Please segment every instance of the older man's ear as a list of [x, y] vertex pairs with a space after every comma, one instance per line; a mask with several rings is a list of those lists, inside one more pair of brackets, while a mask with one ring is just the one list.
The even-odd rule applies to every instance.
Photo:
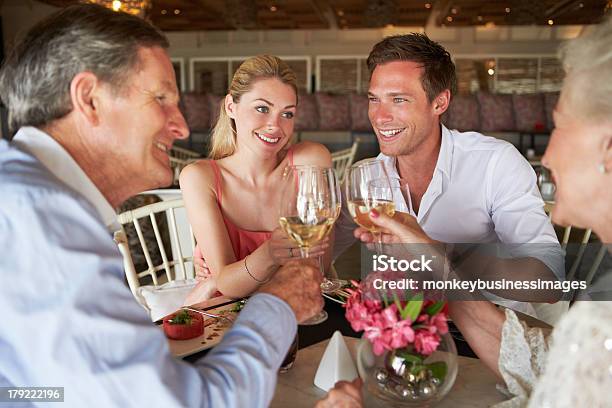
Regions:
[[97, 77], [91, 72], [81, 72], [76, 75], [71, 82], [70, 87], [70, 94], [73, 111], [88, 122], [93, 126], [98, 126], [100, 119], [100, 99], [101, 83]]

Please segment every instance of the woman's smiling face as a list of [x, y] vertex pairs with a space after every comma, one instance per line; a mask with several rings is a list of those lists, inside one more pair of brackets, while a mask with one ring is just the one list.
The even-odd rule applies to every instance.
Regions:
[[578, 117], [577, 110], [571, 106], [571, 101], [563, 90], [553, 115], [555, 124], [549, 143], [542, 161], [544, 166], [551, 170], [556, 185], [555, 204], [552, 214], [553, 221], [558, 224], [585, 227], [593, 225], [593, 220], [588, 219], [590, 215], [586, 209], [590, 207], [591, 203], [598, 200], [610, 186], [606, 186], [604, 176], [599, 170], [598, 165], [605, 160], [606, 151], [605, 147], [606, 137], [610, 132], [608, 127]]
[[297, 100], [297, 95], [292, 87], [275, 78], [267, 78], [256, 81], [249, 92], [244, 93], [240, 98], [239, 102], [235, 103], [230, 96], [226, 97], [226, 110], [230, 118], [234, 119], [237, 133], [237, 145], [239, 149], [247, 148], [257, 154], [270, 155], [276, 155], [290, 140], [293, 134]]

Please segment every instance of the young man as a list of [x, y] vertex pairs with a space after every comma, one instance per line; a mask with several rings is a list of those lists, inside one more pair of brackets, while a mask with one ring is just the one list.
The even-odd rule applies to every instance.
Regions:
[[64, 387], [64, 401], [70, 406], [145, 406], [268, 407], [275, 389], [277, 371], [297, 331], [296, 323], [314, 315], [322, 306], [318, 268], [299, 264], [287, 264], [253, 296], [221, 343], [193, 366], [172, 358], [163, 332], [152, 324], [125, 284], [121, 256], [111, 236], [118, 227], [114, 207], [136, 193], [170, 183], [172, 176], [167, 153], [175, 140], [188, 136], [186, 123], [178, 108], [179, 96], [165, 36], [141, 19], [94, 5], [73, 5], [37, 24], [14, 50], [0, 73], [0, 94], [9, 108], [11, 128], [19, 129], [11, 146], [0, 140], [0, 247], [4, 248], [0, 263], [0, 307], [4, 315], [0, 339], [0, 387], [22, 387], [45, 386]]
[[[563, 252], [558, 243], [554, 230], [543, 209], [543, 203], [536, 184], [536, 177], [530, 165], [510, 143], [473, 132], [461, 132], [447, 129], [440, 121], [440, 117], [447, 109], [456, 88], [455, 68], [449, 53], [440, 45], [423, 34], [412, 33], [385, 38], [374, 46], [367, 61], [371, 76], [369, 91], [369, 117], [380, 146], [381, 153], [377, 158], [385, 163], [390, 177], [400, 178], [407, 187], [407, 200], [396, 196], [396, 209], [413, 215], [426, 235], [419, 243], [431, 239], [446, 243], [483, 243], [522, 244], [518, 256], [533, 258], [532, 265], [542, 279], [564, 279]], [[553, 323], [567, 306], [561, 303], [554, 305], [538, 305], [538, 314], [528, 303], [504, 302], [499, 298], [499, 302]], [[352, 243], [354, 226], [345, 212], [336, 232], [335, 251], [336, 257]], [[529, 279], [534, 277], [531, 272], [508, 263], [506, 276]]]

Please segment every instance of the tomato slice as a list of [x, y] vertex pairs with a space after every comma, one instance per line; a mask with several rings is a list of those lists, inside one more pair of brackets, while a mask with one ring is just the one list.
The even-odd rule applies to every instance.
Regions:
[[176, 313], [169, 316], [163, 319], [163, 329], [166, 336], [171, 339], [178, 340], [186, 340], [201, 336], [204, 332], [203, 317], [198, 313], [189, 311], [188, 313], [192, 317], [190, 324], [173, 324], [169, 321], [175, 317]]

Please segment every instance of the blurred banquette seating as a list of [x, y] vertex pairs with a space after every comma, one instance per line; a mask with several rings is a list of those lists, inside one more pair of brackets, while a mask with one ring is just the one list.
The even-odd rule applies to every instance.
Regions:
[[[448, 110], [443, 116], [442, 121], [448, 128], [463, 131], [471, 130], [508, 140], [523, 152], [529, 146], [524, 142], [536, 143], [530, 140], [539, 135], [548, 135], [553, 127], [552, 112], [558, 98], [558, 91], [532, 94], [502, 94], [480, 93], [465, 95], [455, 95]], [[368, 96], [361, 94], [347, 94], [337, 95], [318, 92], [309, 94], [300, 94], [298, 98], [298, 115], [296, 116], [295, 133], [297, 140], [311, 140], [325, 144], [332, 152], [350, 147], [356, 139], [360, 143], [359, 150], [356, 155], [356, 160], [376, 155], [378, 151], [376, 140], [368, 118]], [[203, 145], [207, 144], [209, 134], [217, 118], [222, 97], [210, 94], [193, 92], [183, 94], [183, 109], [192, 134], [192, 141]]]

